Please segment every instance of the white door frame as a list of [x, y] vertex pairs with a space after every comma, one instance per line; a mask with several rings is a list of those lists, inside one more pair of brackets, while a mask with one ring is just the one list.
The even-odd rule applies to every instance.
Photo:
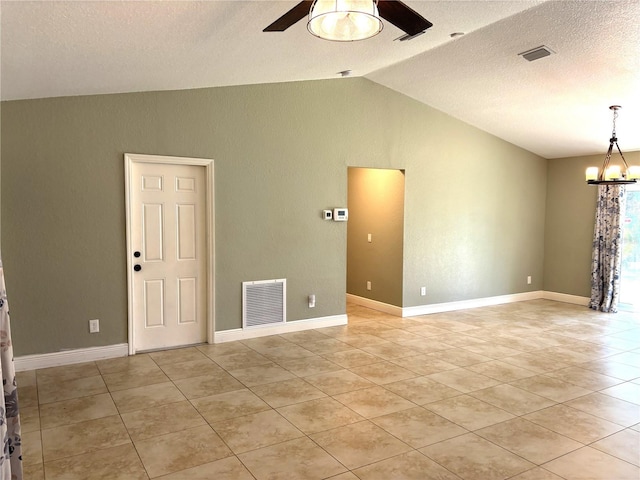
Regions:
[[207, 333], [207, 343], [214, 343], [215, 321], [215, 295], [214, 252], [215, 228], [214, 161], [209, 159], [125, 153], [124, 158], [125, 182], [126, 237], [127, 251], [128, 340], [129, 356], [136, 353], [135, 346], [133, 316], [133, 249], [131, 242], [131, 214], [130, 210], [132, 167], [134, 163], [147, 163], [181, 165], [201, 166], [205, 167], [206, 207], [206, 237], [205, 241], [207, 246], [206, 261], [207, 292], [206, 297], [207, 307], [206, 311]]

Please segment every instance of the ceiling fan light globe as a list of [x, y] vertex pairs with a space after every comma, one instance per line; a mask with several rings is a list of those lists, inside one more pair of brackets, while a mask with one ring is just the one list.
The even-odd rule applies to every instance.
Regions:
[[355, 41], [369, 38], [379, 33], [384, 28], [379, 18], [376, 2], [372, 0], [315, 0], [310, 12], [307, 26], [310, 33], [320, 38], [336, 41]]

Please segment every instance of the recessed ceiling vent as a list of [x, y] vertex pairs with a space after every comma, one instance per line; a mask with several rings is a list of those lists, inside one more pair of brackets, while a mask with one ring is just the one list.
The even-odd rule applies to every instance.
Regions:
[[527, 51], [517, 54], [520, 56], [529, 61], [532, 61], [549, 56], [555, 52], [548, 47], [543, 45]]

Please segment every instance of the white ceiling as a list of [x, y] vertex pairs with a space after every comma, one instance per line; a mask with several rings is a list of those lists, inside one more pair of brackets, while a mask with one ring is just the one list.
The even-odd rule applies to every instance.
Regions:
[[[393, 41], [403, 33], [388, 22], [380, 35], [368, 40], [350, 43], [325, 42], [307, 33], [305, 20], [281, 33], [265, 33], [261, 30], [296, 4], [298, 0], [278, 1], [257, 0], [247, 1], [0, 1], [1, 39], [0, 95], [3, 100], [109, 93], [176, 89], [334, 78], [347, 69], [416, 99], [497, 136], [547, 158], [604, 153], [611, 133], [611, 104], [622, 104], [617, 131], [622, 151], [640, 150], [640, 0], [414, 1], [404, 1], [435, 25], [425, 34], [407, 42]], [[517, 54], [541, 45], [548, 45], [557, 54], [529, 63]], [[452, 32], [465, 32], [464, 36], [452, 40]]]

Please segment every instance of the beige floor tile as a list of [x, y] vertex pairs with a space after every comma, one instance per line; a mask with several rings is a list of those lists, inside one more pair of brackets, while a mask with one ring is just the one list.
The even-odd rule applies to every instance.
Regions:
[[160, 477], [156, 477], [160, 480], [248, 480], [256, 480], [235, 456], [231, 456], [212, 462], [190, 468]]
[[296, 332], [292, 332], [281, 334], [280, 337], [288, 341], [296, 344], [301, 345], [306, 348], [307, 344], [328, 339], [330, 337], [320, 332], [322, 331], [315, 329], [310, 330], [305, 330]]
[[[103, 449], [89, 453], [69, 457], [46, 463], [45, 467], [47, 480], [91, 480], [95, 479], [124, 480], [147, 480], [149, 479], [132, 443]], [[25, 480], [31, 478], [25, 476]]]
[[376, 336], [362, 333], [358, 334], [354, 333], [349, 333], [347, 334], [341, 334], [336, 336], [336, 339], [348, 345], [349, 345], [349, 349], [357, 348], [356, 349], [377, 344], [386, 343], [386, 340]]
[[517, 418], [475, 431], [475, 433], [492, 442], [538, 465], [544, 463], [581, 447], [583, 445], [578, 442], [521, 418]]
[[111, 395], [120, 413], [124, 413], [181, 401], [186, 399], [181, 393], [172, 383], [168, 382], [113, 392]]
[[540, 355], [534, 352], [502, 358], [502, 361], [529, 370], [533, 371], [539, 374], [556, 371], [565, 368], [572, 366], [571, 364], [555, 361], [557, 360]]
[[47, 429], [94, 419], [117, 415], [118, 411], [111, 397], [108, 393], [67, 400], [60, 402], [45, 404], [40, 407], [40, 416], [42, 429]]
[[115, 392], [128, 389], [164, 383], [170, 380], [158, 366], [152, 366], [145, 369], [141, 368], [129, 370], [122, 372], [107, 374], [103, 375], [104, 380], [110, 392]]
[[335, 395], [371, 387], [375, 384], [355, 374], [348, 370], [342, 370], [305, 377], [305, 381], [313, 385], [322, 391], [329, 395]]
[[387, 384], [386, 383], [385, 388], [418, 405], [422, 405], [462, 394], [462, 392], [432, 380], [424, 376], [422, 376]]
[[398, 365], [387, 361], [382, 361], [382, 362], [351, 368], [352, 372], [372, 382], [380, 385], [399, 381], [418, 376], [417, 374]]
[[316, 479], [320, 480], [346, 471], [345, 467], [338, 462], [325, 451], [308, 438], [305, 437], [284, 442], [279, 444], [266, 447], [239, 455], [240, 459], [258, 480], [287, 480], [291, 479], [310, 480]]
[[512, 453], [474, 434], [469, 433], [420, 449], [421, 452], [460, 477], [465, 480], [503, 480], [530, 469], [535, 465]]
[[580, 449], [545, 464], [543, 467], [567, 480], [637, 480], [640, 476], [640, 470], [638, 467], [595, 449], [589, 447], [585, 447]]
[[301, 437], [302, 433], [276, 411], [270, 410], [218, 422], [212, 423], [214, 429], [231, 449], [237, 454], [246, 452]]
[[43, 453], [41, 433], [40, 430], [24, 433], [22, 433], [22, 449], [23, 465], [37, 465], [43, 463]]
[[35, 370], [38, 382], [54, 380], [62, 381], [95, 376], [100, 374], [95, 362], [89, 362], [85, 363], [61, 366]]
[[248, 387], [283, 381], [296, 378], [292, 373], [275, 364], [267, 364], [236, 370], [230, 370], [229, 373], [235, 377], [239, 381]]
[[206, 356], [195, 347], [190, 347], [186, 348], [174, 349], [148, 353], [156, 364], [161, 366], [167, 364], [178, 363], [203, 359]]
[[311, 435], [311, 439], [344, 465], [350, 470], [411, 451], [411, 447], [391, 435], [379, 427], [367, 421], [363, 421], [317, 434]]
[[617, 362], [605, 358], [598, 361], [582, 364], [581, 367], [590, 370], [625, 381], [630, 381], [639, 377], [640, 377], [640, 367]]
[[229, 449], [215, 432], [208, 426], [201, 426], [187, 430], [150, 438], [145, 440], [136, 441], [135, 446], [145, 468], [151, 478], [187, 469], [209, 463], [233, 455]]
[[45, 462], [126, 444], [131, 442], [123, 423], [118, 415], [102, 418], [45, 430], [42, 431], [42, 448]]
[[523, 353], [523, 351], [490, 342], [482, 342], [484, 343], [479, 343], [462, 347], [465, 350], [494, 359], [499, 359], [510, 356], [521, 354]]
[[291, 346], [296, 345], [279, 335], [274, 335], [270, 336], [266, 336], [246, 340], [242, 340], [241, 342], [255, 351], [260, 352], [273, 348]]
[[240, 353], [246, 353], [251, 351], [251, 349], [239, 341], [230, 342], [213, 344], [202, 345], [197, 347], [196, 348], [210, 358], [214, 358], [219, 356], [235, 354]]
[[[363, 351], [370, 353], [386, 360], [411, 356], [420, 354], [421, 352], [412, 349], [406, 346], [391, 342], [387, 342], [379, 344], [360, 347]], [[415, 338], [420, 339], [420, 336]]]
[[327, 395], [302, 379], [295, 378], [282, 382], [277, 382], [253, 387], [252, 391], [273, 408], [283, 407], [284, 406], [324, 397]]
[[544, 375], [537, 375], [539, 376], [525, 378], [511, 383], [512, 385], [540, 396], [547, 398], [556, 402], [565, 402], [592, 393], [592, 391], [564, 381], [559, 379]]
[[270, 410], [270, 406], [248, 389], [243, 389], [191, 400], [191, 402], [203, 417], [210, 423], [216, 422], [262, 411]]
[[376, 363], [380, 361], [380, 357], [371, 354], [358, 349], [352, 349], [323, 355], [324, 358], [345, 368], [350, 368]]
[[439, 415], [468, 430], [475, 430], [514, 418], [514, 415], [494, 406], [482, 401], [468, 395], [462, 395], [423, 405], [425, 408]]
[[191, 399], [223, 393], [231, 391], [245, 389], [244, 385], [239, 382], [232, 376], [225, 371], [219, 373], [193, 377], [173, 381], [186, 398]]
[[359, 480], [353, 473], [349, 472], [345, 472], [345, 473], [334, 476], [326, 480]]
[[189, 429], [199, 426], [206, 425], [206, 421], [188, 401], [174, 403], [153, 407], [122, 414], [121, 417], [132, 440], [135, 441], [166, 434]]
[[524, 416], [524, 418], [528, 420], [560, 434], [578, 441], [584, 444], [588, 444], [608, 436], [623, 429], [623, 427], [619, 425], [570, 407], [563, 405], [557, 405], [552, 407], [543, 409]]
[[273, 362], [278, 363], [312, 356], [316, 355], [301, 346], [293, 344], [288, 344], [290, 345], [279, 347], [275, 347], [262, 350], [259, 352]]
[[173, 381], [204, 375], [214, 375], [225, 372], [224, 369], [207, 357], [204, 358], [185, 362], [166, 364], [162, 364], [161, 368], [166, 375]]
[[331, 398], [320, 398], [320, 399], [308, 401], [278, 408], [278, 412], [305, 434], [315, 433], [362, 421], [363, 418], [352, 410]]
[[595, 391], [603, 389], [622, 383], [622, 380], [611, 377], [592, 371], [577, 367], [571, 367], [548, 373], [547, 376], [559, 379], [590, 390]]
[[30, 370], [28, 371], [22, 371], [16, 372], [16, 382], [19, 387], [34, 386], [37, 384], [36, 374], [36, 370]]
[[406, 453], [359, 468], [355, 472], [360, 479], [365, 480], [458, 480], [461, 478], [450, 472], [435, 462], [424, 455], [416, 451]]
[[602, 439], [590, 445], [592, 447], [640, 467], [640, 432], [630, 429], [626, 429]]
[[511, 478], [510, 480], [565, 480], [560, 477], [540, 467], [537, 467]]
[[242, 351], [235, 353], [213, 357], [213, 359], [216, 363], [227, 371], [252, 367], [260, 365], [271, 364], [272, 362], [267, 358], [254, 350], [248, 349], [248, 351]]
[[40, 464], [28, 465], [23, 465], [23, 478], [30, 480], [45, 480], [44, 473], [44, 466], [41, 462]]
[[604, 394], [635, 404], [640, 405], [640, 385], [632, 382], [626, 382], [600, 391], [600, 393]]
[[599, 393], [595, 393], [567, 402], [566, 405], [572, 407], [626, 427], [634, 425], [640, 421], [640, 406], [635, 404]]
[[428, 355], [443, 361], [462, 367], [468, 366], [493, 360], [493, 358], [478, 354], [459, 348], [455, 348], [453, 349], [445, 350], [429, 354]]
[[59, 381], [54, 378], [49, 378], [43, 381], [38, 381], [38, 398], [41, 404], [52, 403], [65, 400], [104, 393], [108, 391], [101, 375]]
[[279, 363], [279, 365], [297, 376], [302, 377], [340, 370], [342, 369], [342, 367], [319, 356], [315, 356], [306, 357], [299, 359], [285, 361]]
[[445, 371], [428, 375], [428, 379], [438, 382], [460, 391], [466, 393], [491, 387], [499, 384], [499, 381], [471, 371], [465, 368], [457, 368], [459, 369]]
[[372, 422], [414, 448], [419, 448], [467, 433], [467, 430], [455, 424], [436, 414], [421, 407], [418, 407], [401, 411], [378, 417], [371, 419]]
[[366, 418], [371, 418], [415, 407], [415, 404], [381, 387], [371, 387], [371, 388], [350, 392], [334, 396], [334, 399]]
[[115, 373], [130, 372], [138, 370], [147, 370], [156, 367], [157, 365], [148, 354], [137, 354], [129, 356], [103, 360], [97, 361], [96, 364], [101, 374], [103, 375]]
[[25, 408], [20, 408], [20, 420], [21, 432], [22, 434], [40, 430], [41, 429], [40, 412], [39, 407], [27, 407]]
[[35, 385], [20, 386], [19, 384], [18, 389], [18, 395], [21, 408], [34, 407], [38, 407], [39, 403], [38, 394], [38, 387]]
[[458, 366], [424, 354], [413, 356], [393, 359], [392, 362], [393, 363], [421, 375], [427, 375], [431, 374], [459, 368]]
[[312, 342], [313, 343], [304, 344], [304, 347], [308, 350], [318, 355], [333, 353], [341, 351], [348, 350], [353, 348], [353, 346], [339, 340], [332, 338], [326, 337], [326, 339]]
[[510, 382], [524, 378], [535, 376], [538, 373], [498, 360], [493, 360], [495, 361], [486, 362], [466, 367], [469, 370], [503, 382]]
[[523, 390], [512, 385], [503, 384], [470, 393], [470, 395], [483, 401], [519, 416], [538, 410], [555, 405], [554, 401], [548, 399]]

